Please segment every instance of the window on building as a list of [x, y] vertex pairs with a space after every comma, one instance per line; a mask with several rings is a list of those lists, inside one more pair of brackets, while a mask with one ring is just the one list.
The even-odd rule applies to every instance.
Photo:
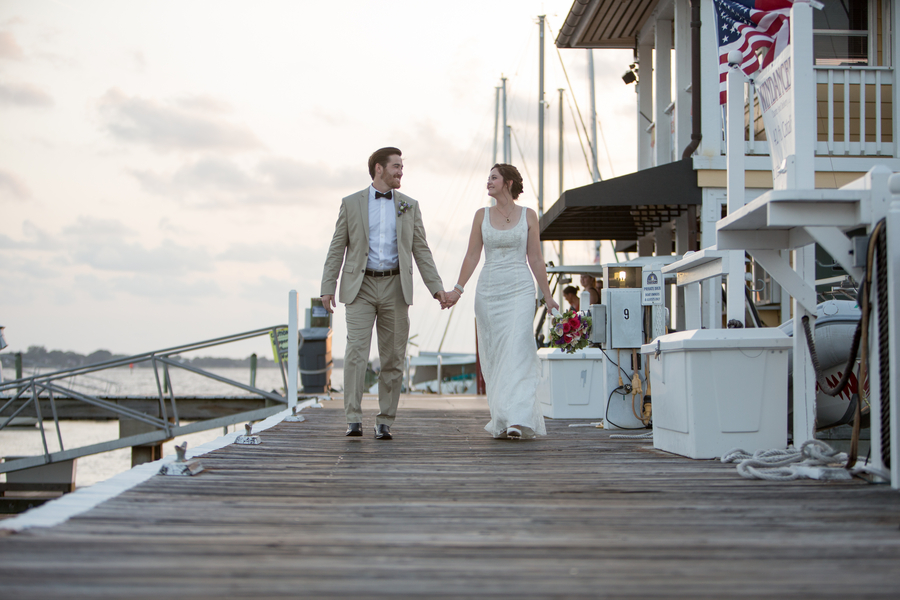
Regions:
[[871, 56], [870, 11], [870, 0], [828, 0], [822, 10], [813, 10], [813, 27], [815, 64], [831, 66], [846, 65], [865, 65], [874, 64], [874, 56]]

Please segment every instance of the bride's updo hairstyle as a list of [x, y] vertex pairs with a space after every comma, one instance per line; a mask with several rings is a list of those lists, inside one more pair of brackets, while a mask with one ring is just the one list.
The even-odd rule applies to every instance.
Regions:
[[519, 195], [523, 192], [523, 179], [517, 168], [513, 165], [497, 163], [491, 169], [497, 169], [503, 180], [505, 186], [507, 182], [510, 182], [510, 192], [513, 199], [517, 199]]

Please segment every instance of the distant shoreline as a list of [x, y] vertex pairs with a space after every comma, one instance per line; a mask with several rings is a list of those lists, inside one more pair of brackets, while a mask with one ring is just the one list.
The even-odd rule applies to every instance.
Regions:
[[[128, 358], [123, 354], [114, 354], [105, 350], [98, 350], [86, 356], [75, 352], [54, 350], [48, 351], [41, 347], [30, 347], [27, 351], [21, 352], [23, 369], [27, 370], [37, 368], [50, 368], [59, 370], [87, 366], [107, 361]], [[209, 357], [177, 357], [175, 359], [200, 368], [250, 368], [251, 357], [241, 358]], [[15, 369], [16, 352], [0, 352], [0, 363], [4, 369]], [[257, 368], [276, 368], [277, 364], [273, 359], [266, 356], [257, 356]], [[343, 368], [344, 358], [333, 358], [334, 368]], [[134, 364], [135, 368], [152, 368], [152, 364], [148, 361]], [[10, 378], [7, 372], [5, 379]]]

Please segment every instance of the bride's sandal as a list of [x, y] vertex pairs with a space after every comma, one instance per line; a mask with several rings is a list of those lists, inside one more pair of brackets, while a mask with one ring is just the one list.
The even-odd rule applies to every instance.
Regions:
[[522, 432], [517, 426], [512, 426], [507, 428], [506, 432], [508, 439], [522, 439]]

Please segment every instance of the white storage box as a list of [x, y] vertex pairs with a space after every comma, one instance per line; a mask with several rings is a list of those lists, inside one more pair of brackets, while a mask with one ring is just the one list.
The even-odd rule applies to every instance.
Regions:
[[593, 348], [586, 348], [569, 355], [558, 349], [543, 348], [537, 351], [541, 366], [541, 380], [538, 390], [538, 395], [544, 416], [557, 419], [603, 419], [606, 407], [603, 355], [601, 350]]
[[650, 375], [654, 448], [693, 458], [716, 458], [735, 448], [741, 448], [748, 452], [776, 448], [785, 449], [787, 442], [787, 410], [788, 360], [793, 341], [778, 328], [695, 330], [665, 335], [642, 347], [641, 353], [650, 364]]

